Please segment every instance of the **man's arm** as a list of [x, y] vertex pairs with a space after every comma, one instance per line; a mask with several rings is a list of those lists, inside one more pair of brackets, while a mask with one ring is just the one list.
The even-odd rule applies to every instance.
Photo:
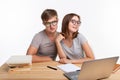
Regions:
[[32, 46], [30, 46], [27, 51], [27, 55], [32, 55], [32, 62], [39, 62], [52, 61], [52, 60], [53, 59], [48, 56], [40, 56], [36, 55], [38, 50], [38, 49]]

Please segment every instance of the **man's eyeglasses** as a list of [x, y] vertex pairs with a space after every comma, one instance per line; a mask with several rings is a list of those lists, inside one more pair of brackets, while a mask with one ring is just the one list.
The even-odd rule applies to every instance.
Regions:
[[81, 21], [77, 21], [73, 19], [71, 21], [73, 25], [77, 25], [75, 24], [80, 25], [81, 23]]
[[59, 21], [54, 21], [50, 22], [46, 22], [43, 24], [47, 27], [50, 27], [52, 24], [52, 26], [56, 26], [58, 22]]

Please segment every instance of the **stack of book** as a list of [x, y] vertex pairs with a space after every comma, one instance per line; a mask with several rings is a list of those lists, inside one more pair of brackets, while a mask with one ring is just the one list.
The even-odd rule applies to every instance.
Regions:
[[117, 64], [114, 66], [113, 73], [119, 70], [120, 68], [120, 64]]
[[31, 70], [32, 60], [32, 56], [30, 55], [15, 55], [17, 56], [12, 56], [6, 61], [8, 62], [6, 62], [9, 68], [9, 71], [18, 71]]

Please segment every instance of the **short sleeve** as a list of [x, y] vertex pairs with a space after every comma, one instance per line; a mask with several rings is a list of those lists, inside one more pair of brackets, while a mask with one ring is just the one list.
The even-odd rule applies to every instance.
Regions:
[[41, 40], [39, 33], [37, 33], [33, 38], [31, 44], [31, 46], [33, 46], [37, 48], [39, 48]]
[[80, 32], [78, 35], [78, 39], [79, 39], [81, 44], [85, 43], [87, 40], [84, 36], [84, 34], [83, 36]]

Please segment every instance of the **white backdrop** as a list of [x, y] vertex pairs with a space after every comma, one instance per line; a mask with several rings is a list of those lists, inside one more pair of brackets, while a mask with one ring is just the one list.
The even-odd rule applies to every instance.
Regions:
[[[40, 16], [44, 9], [45, 10], [47, 8], [52, 8], [57, 10], [59, 17], [59, 26], [58, 31], [60, 31], [61, 27], [61, 22], [64, 15], [71, 12], [79, 14], [81, 17], [82, 24], [79, 30], [88, 40], [94, 52], [96, 58], [101, 58], [111, 56], [120, 56], [120, 48], [119, 50], [120, 42], [120, 35], [119, 37], [120, 31], [119, 32], [120, 28], [120, 8], [119, 10], [120, 4], [119, 6], [120, 2], [119, 0], [0, 0], [0, 56], [22, 55], [25, 55], [28, 48], [35, 33], [36, 33], [44, 29], [44, 27], [42, 24]], [[120, 59], [119, 62], [120, 64]]]

